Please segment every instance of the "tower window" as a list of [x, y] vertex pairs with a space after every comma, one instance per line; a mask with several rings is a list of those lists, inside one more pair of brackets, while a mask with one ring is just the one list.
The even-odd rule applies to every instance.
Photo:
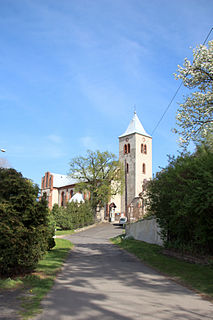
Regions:
[[128, 175], [129, 171], [129, 164], [127, 162], [126, 167], [126, 172]]
[[141, 153], [147, 154], [147, 145], [145, 144], [141, 144]]
[[142, 173], [145, 174], [146, 172], [146, 167], [145, 163], [143, 163], [142, 168]]
[[127, 147], [127, 153], [130, 153], [130, 144], [128, 144]]
[[124, 154], [127, 154], [127, 145], [125, 143], [124, 148]]
[[128, 144], [126, 145], [125, 143], [124, 148], [124, 154], [126, 154], [130, 153], [130, 144]]

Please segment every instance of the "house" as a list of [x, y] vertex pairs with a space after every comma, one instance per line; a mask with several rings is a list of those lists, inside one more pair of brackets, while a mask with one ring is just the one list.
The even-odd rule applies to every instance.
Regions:
[[[119, 159], [125, 169], [125, 190], [122, 195], [118, 194], [112, 197], [104, 209], [99, 212], [100, 219], [106, 219], [111, 218], [112, 221], [121, 216], [127, 215], [129, 220], [134, 220], [140, 218], [144, 213], [143, 193], [146, 182], [152, 178], [152, 137], [146, 132], [139, 119], [135, 111], [134, 115], [125, 132], [119, 136]], [[73, 196], [75, 193], [75, 187], [78, 182], [70, 177], [70, 176], [46, 172], [41, 183], [41, 195], [46, 194], [50, 210], [56, 202], [60, 206], [64, 206]], [[84, 192], [83, 197], [85, 199], [89, 199], [89, 194]]]

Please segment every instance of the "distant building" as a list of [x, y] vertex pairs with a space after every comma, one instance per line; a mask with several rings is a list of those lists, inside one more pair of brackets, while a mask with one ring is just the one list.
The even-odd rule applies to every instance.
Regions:
[[60, 206], [64, 206], [66, 202], [67, 202], [71, 199], [74, 194], [74, 190], [76, 183], [76, 181], [70, 177], [66, 175], [58, 174], [47, 172], [46, 172], [44, 177], [42, 177], [41, 186], [41, 195], [45, 195], [48, 201], [48, 205], [51, 210], [54, 204], [58, 204]]
[[[111, 198], [110, 202], [106, 205], [105, 209], [99, 212], [100, 219], [108, 219], [109, 217], [113, 220], [121, 216], [127, 215], [129, 220], [139, 219], [144, 213], [143, 192], [146, 181], [152, 179], [152, 138], [144, 129], [135, 111], [135, 113], [127, 129], [119, 138], [119, 159], [123, 164], [125, 169], [126, 187], [125, 192], [121, 195], [117, 195]], [[46, 194], [50, 210], [56, 202], [60, 206], [65, 206], [68, 201], [73, 197], [76, 192], [75, 189], [77, 181], [66, 175], [57, 174], [46, 172], [41, 183], [41, 195]], [[89, 194], [86, 193], [82, 195], [84, 199], [89, 199]]]

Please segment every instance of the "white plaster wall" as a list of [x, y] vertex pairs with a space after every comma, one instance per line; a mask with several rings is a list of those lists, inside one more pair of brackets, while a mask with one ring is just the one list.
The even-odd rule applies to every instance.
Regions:
[[130, 224], [126, 225], [126, 236], [128, 237], [132, 237], [137, 240], [144, 241], [148, 243], [157, 244], [163, 246], [163, 242], [160, 236], [160, 228], [157, 223], [156, 219], [146, 219]]
[[[142, 186], [144, 179], [148, 180], [152, 179], [152, 138], [138, 134], [135, 134], [136, 140], [136, 159], [135, 182], [136, 180], [135, 187], [135, 196], [137, 197], [142, 190]], [[146, 144], [147, 146], [147, 154], [141, 153], [141, 144]], [[146, 173], [144, 174], [143, 175], [142, 168], [144, 162], [146, 166]]]
[[54, 204], [58, 204], [58, 190], [57, 189], [53, 189], [52, 192], [52, 207]]

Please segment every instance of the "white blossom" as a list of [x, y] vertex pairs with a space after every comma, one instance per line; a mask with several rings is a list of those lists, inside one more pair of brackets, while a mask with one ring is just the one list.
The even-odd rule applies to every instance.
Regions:
[[173, 130], [180, 135], [181, 139], [180, 139], [182, 146], [187, 146], [191, 140], [192, 141], [196, 142], [204, 138], [208, 135], [213, 133], [213, 40], [208, 42], [208, 46], [201, 45], [193, 50], [193, 64], [186, 57], [184, 61], [183, 67], [178, 66], [178, 71], [175, 75], [175, 79], [181, 79], [185, 87], [186, 87], [193, 91], [188, 96], [184, 97], [184, 102], [180, 104], [177, 111], [176, 120], [177, 128]]

